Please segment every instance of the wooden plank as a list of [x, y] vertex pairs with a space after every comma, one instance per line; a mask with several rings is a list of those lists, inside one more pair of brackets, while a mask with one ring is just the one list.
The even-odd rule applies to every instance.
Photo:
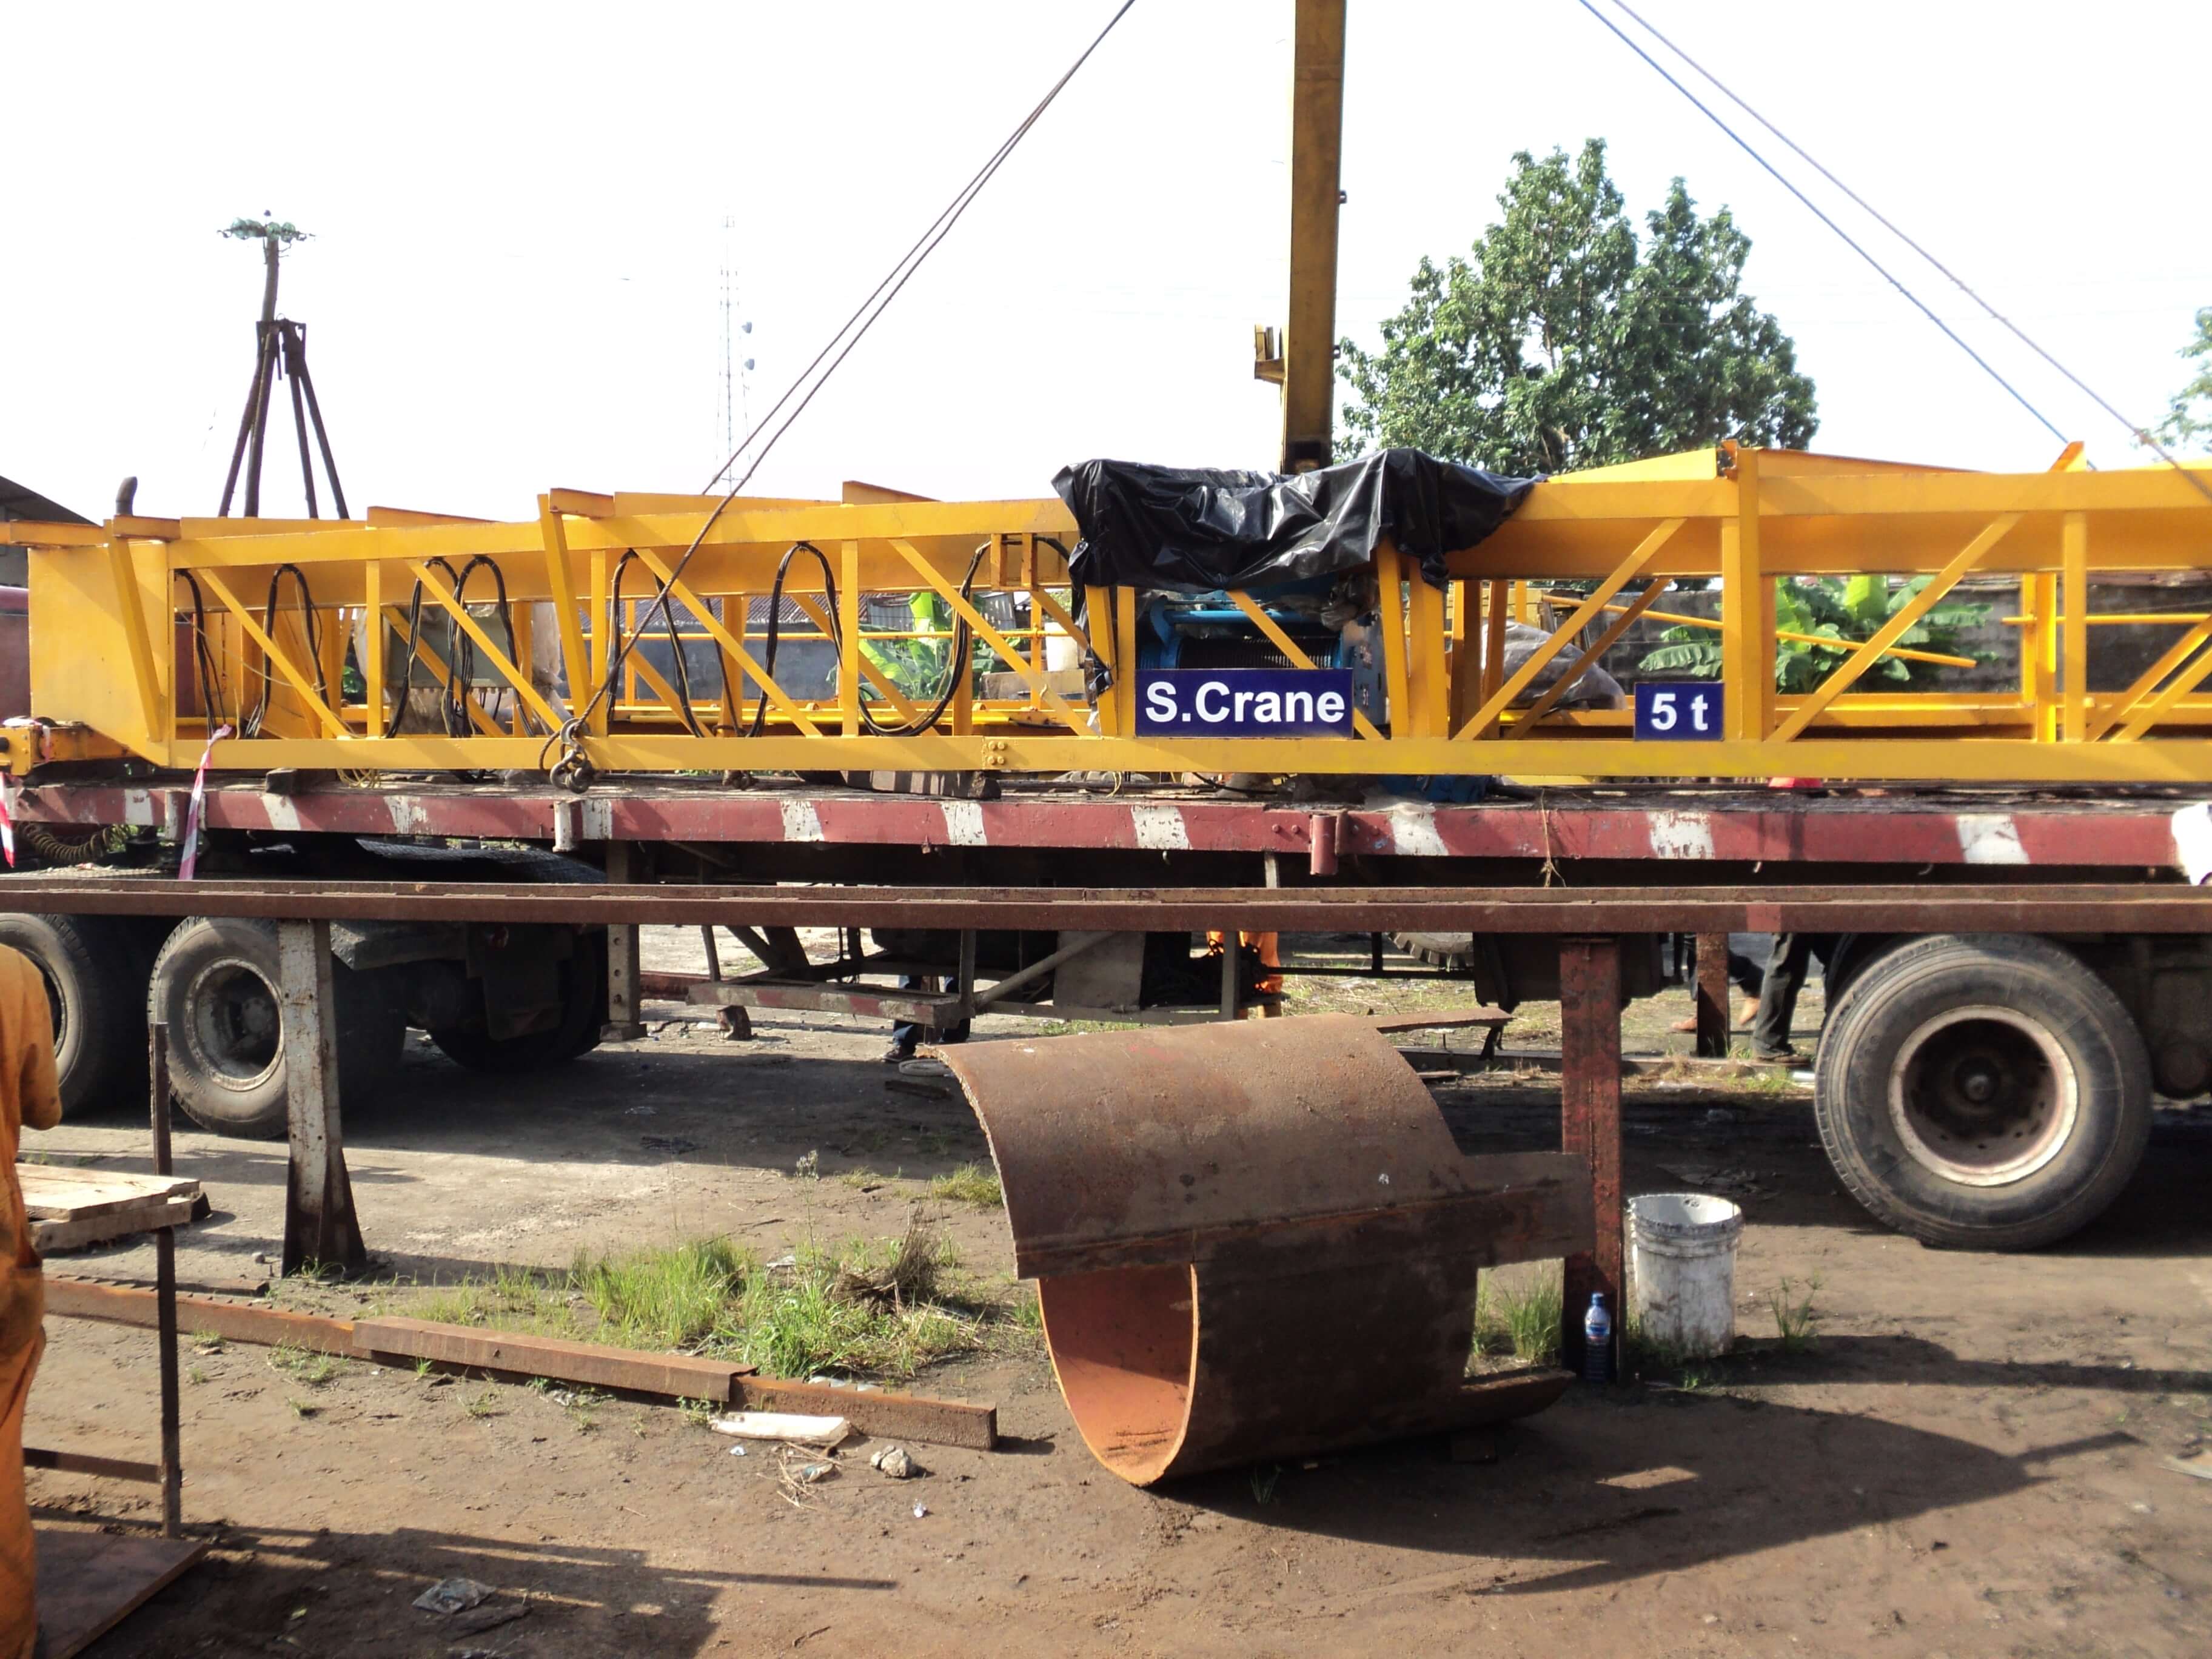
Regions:
[[1589, 1249], [1568, 1255], [1564, 1266], [1562, 1353], [1577, 1370], [1583, 1364], [1583, 1322], [1593, 1294], [1604, 1294], [1613, 1333], [1611, 1375], [1616, 1377], [1625, 1325], [1620, 988], [1619, 941], [1612, 937], [1567, 938], [1560, 942], [1560, 1003], [1562, 1012], [1562, 1150], [1586, 1160], [1594, 1235]]
[[748, 1365], [689, 1356], [625, 1349], [533, 1335], [404, 1318], [380, 1318], [354, 1322], [355, 1352], [370, 1358], [425, 1359], [474, 1369], [549, 1378], [595, 1387], [726, 1403], [735, 1401], [734, 1382], [755, 1369]]
[[209, 1541], [42, 1527], [34, 1528], [37, 1565], [36, 1601], [46, 1659], [73, 1659], [178, 1577], [207, 1553]]
[[75, 1220], [115, 1211], [143, 1200], [199, 1196], [201, 1186], [196, 1179], [21, 1163], [15, 1169], [30, 1220]]
[[194, 1195], [137, 1199], [126, 1204], [105, 1206], [100, 1213], [73, 1219], [31, 1222], [29, 1229], [32, 1248], [43, 1255], [117, 1240], [143, 1232], [185, 1225], [193, 1220], [200, 1199]]

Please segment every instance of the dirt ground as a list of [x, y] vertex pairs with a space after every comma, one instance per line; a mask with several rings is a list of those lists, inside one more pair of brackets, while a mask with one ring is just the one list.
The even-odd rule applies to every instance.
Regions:
[[[2212, 1650], [2212, 1485], [2165, 1467], [2212, 1431], [2212, 1111], [2163, 1111], [2144, 1173], [2110, 1215], [2063, 1247], [2027, 1257], [1935, 1253], [1875, 1228], [1829, 1176], [1802, 1091], [1770, 1077], [1732, 1089], [1662, 1078], [1630, 1085], [1627, 1191], [1725, 1190], [1749, 1212], [1738, 1269], [1740, 1351], [1685, 1386], [1586, 1389], [1502, 1434], [1495, 1463], [1455, 1464], [1430, 1440], [1135, 1492], [1096, 1465], [1070, 1425], [1041, 1354], [1002, 1350], [926, 1371], [921, 1392], [997, 1401], [1006, 1445], [993, 1455], [917, 1446], [927, 1478], [890, 1483], [854, 1442], [802, 1508], [780, 1496], [771, 1455], [746, 1456], [671, 1407], [619, 1401], [582, 1413], [548, 1393], [354, 1365], [307, 1395], [251, 1346], [185, 1355], [185, 1512], [217, 1543], [210, 1559], [91, 1651], [100, 1659], [142, 1655], [515, 1656], [911, 1653], [1674, 1655], [2194, 1656]], [[369, 1248], [400, 1277], [444, 1279], [723, 1232], [769, 1255], [811, 1239], [896, 1234], [918, 1206], [940, 1218], [976, 1273], [1011, 1273], [1003, 1216], [928, 1200], [926, 1178], [988, 1155], [963, 1103], [886, 1087], [882, 1032], [807, 1017], [771, 1017], [738, 1044], [665, 1008], [651, 1038], [602, 1049], [553, 1078], [483, 1079], [417, 1046], [397, 1097], [348, 1121], [354, 1187]], [[151, 1334], [53, 1319], [27, 1426], [34, 1443], [151, 1459], [155, 1440]], [[178, 1168], [206, 1182], [216, 1213], [182, 1236], [186, 1285], [231, 1287], [266, 1278], [281, 1231], [283, 1148], [182, 1134]], [[1462, 1133], [1503, 1149], [1556, 1137], [1556, 1092], [1533, 1074], [1438, 1091]], [[30, 1491], [42, 1523], [143, 1525], [149, 1489], [33, 1471]], [[475, 1635], [408, 1605], [432, 1581], [458, 1574], [528, 1599], [525, 1617]], [[26, 1150], [143, 1169], [143, 1125], [69, 1124]], [[1781, 1352], [1766, 1294], [1818, 1277], [1819, 1340], [1809, 1352]], [[52, 1272], [149, 1276], [143, 1246], [56, 1260]], [[1680, 997], [1639, 1010], [1629, 1047], [1655, 1048]], [[1376, 1007], [1395, 989], [1337, 980], [1322, 1001]], [[652, 941], [661, 965], [682, 966], [689, 942], [672, 933]], [[1540, 1008], [1508, 1041], [1541, 1042]], [[1036, 1028], [994, 1019], [979, 1041]]]

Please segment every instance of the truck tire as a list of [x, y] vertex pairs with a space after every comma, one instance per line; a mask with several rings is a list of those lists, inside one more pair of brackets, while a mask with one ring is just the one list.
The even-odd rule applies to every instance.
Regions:
[[[216, 1133], [262, 1139], [283, 1137], [288, 1127], [287, 1092], [278, 1000], [278, 946], [274, 923], [234, 918], [191, 918], [179, 924], [155, 961], [147, 997], [151, 1015], [168, 1024], [170, 1083], [176, 1103], [192, 1121]], [[389, 1091], [396, 1079], [404, 1034], [404, 1014], [376, 973], [356, 973], [334, 958], [332, 967], [341, 1109], [362, 1109]]]
[[143, 1014], [147, 972], [125, 930], [110, 918], [58, 915], [0, 914], [0, 942], [29, 957], [45, 980], [53, 1023], [57, 1075], [65, 1121], [105, 1110], [143, 1109], [146, 1094], [147, 1038]]
[[2002, 1250], [2031, 1249], [2070, 1235], [2109, 1206], [2132, 1176], [2148, 1144], [2151, 1110], [2150, 1068], [2142, 1037], [2120, 1000], [2069, 951], [2034, 937], [1936, 935], [1899, 945], [1864, 963], [1830, 1013], [1815, 1064], [1815, 1113], [1828, 1158], [1851, 1194], [1880, 1220], [1932, 1246]]
[[428, 1033], [438, 1048], [465, 1068], [492, 1075], [517, 1075], [568, 1062], [599, 1046], [606, 1020], [607, 990], [605, 934], [596, 930], [579, 936], [564, 975], [565, 1000], [560, 1022], [551, 1029], [506, 1038], [493, 1039], [480, 1029], [462, 1027], [436, 1030]]

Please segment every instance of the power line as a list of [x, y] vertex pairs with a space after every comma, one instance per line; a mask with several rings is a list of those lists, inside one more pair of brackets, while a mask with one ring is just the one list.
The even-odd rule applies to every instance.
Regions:
[[657, 591], [644, 617], [620, 640], [589, 702], [547, 741], [547, 751], [557, 744], [562, 751], [550, 769], [555, 780], [581, 790], [591, 772], [581, 745], [590, 719], [617, 684], [622, 666], [635, 644], [666, 612], [675, 586], [714, 526], [742, 490], [773, 447], [945, 236], [1023, 139], [1136, 2], [1123, 0], [1102, 29], [836, 332], [708, 483], [710, 489], [726, 476], [743, 453], [820, 368], [821, 372], [732, 485], [722, 495]]
[[710, 489], [726, 476], [746, 449], [835, 350], [836, 356], [756, 455], [732, 493], [742, 489], [776, 443], [918, 269], [941, 242], [1018, 145], [1132, 7], [1135, 0], [1123, 0], [1104, 27], [1016, 128], [836, 332], [708, 482]]
[[1580, 5], [1717, 126], [1973, 361], [2034, 418], [2063, 443], [2069, 441], [2067, 435], [1913, 292], [1823, 210], [1717, 113], [1665, 68], [1590, 0], [1577, 0]]
[[[1720, 81], [1690, 55], [1637, 12], [1623, 0], [1613, 0], [1613, 3], [1622, 12], [1631, 18], [1640, 27], [1657, 40], [1698, 75], [1740, 107], [1755, 121], [1809, 166], [1831, 185], [1933, 268], [1948, 280], [1986, 313], [1989, 317], [2004, 328], [2026, 345], [2047, 364], [2127, 429], [2136, 441], [2152, 449], [2166, 464], [2182, 471], [2194, 482], [2197, 483], [2199, 489], [2205, 491], [2209, 498], [2212, 498], [2212, 490], [2206, 490], [2201, 481], [2196, 480], [2194, 475], [2187, 472], [2165, 447], [2159, 444], [2148, 430], [2128, 420], [2125, 416], [2071, 370], [2057, 360], [2046, 349], [2027, 334], [2007, 317], [1999, 312], [1978, 293], [1966, 283], [1965, 280], [1954, 272], [1931, 252], [1873, 206], [1797, 143], [1783, 132], [1739, 95]], [[1586, 9], [1595, 9], [1589, 7], [1589, 0], [1582, 0]], [[1799, 200], [1804, 200], [1802, 195], [1799, 193]], [[1770, 167], [1767, 171], [1773, 173], [1773, 169]], [[1648, 63], [1651, 61], [1648, 57], [1644, 59]], [[1658, 66], [1654, 63], [1653, 67], [1657, 70]], [[1662, 69], [1661, 72], [1663, 76], [1666, 72]], [[1797, 193], [1792, 185], [1793, 193]], [[2015, 391], [2014, 397], [2020, 396]], [[1738, 138], [1739, 144], [1743, 142]], [[1615, 29], [1617, 35], [1620, 32]], [[1634, 42], [1630, 43], [1632, 48]], [[1601, 16], [1601, 21], [1606, 21]], [[1761, 165], [1765, 165], [1762, 160]], [[1977, 362], [1982, 361], [1978, 357]], [[2039, 415], [2038, 419], [2043, 418]], [[1639, 56], [1643, 55], [1639, 50]], [[2048, 426], [2047, 421], [2044, 423]]]

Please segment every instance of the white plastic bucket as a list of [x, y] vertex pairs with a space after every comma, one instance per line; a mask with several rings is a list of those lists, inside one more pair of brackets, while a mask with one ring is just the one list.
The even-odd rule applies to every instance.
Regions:
[[1644, 1340], [1687, 1358], [1706, 1358], [1726, 1351], [1735, 1335], [1734, 1269], [1742, 1224], [1741, 1208], [1727, 1200], [1700, 1194], [1669, 1194], [1637, 1196], [1629, 1204], [1632, 1263], [1632, 1305]]

